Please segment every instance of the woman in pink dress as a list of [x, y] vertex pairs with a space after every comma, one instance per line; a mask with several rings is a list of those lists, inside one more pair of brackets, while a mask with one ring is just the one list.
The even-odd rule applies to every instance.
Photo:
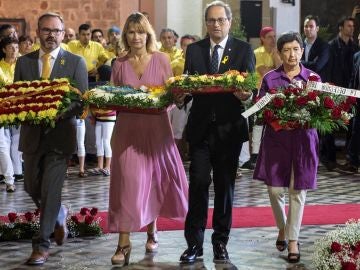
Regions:
[[[147, 252], [155, 252], [158, 246], [156, 231], [156, 220], [158, 216], [184, 221], [187, 211], [187, 202], [188, 186], [182, 162], [173, 138], [170, 122], [166, 112], [157, 115], [120, 112], [113, 132], [112, 141], [113, 156], [112, 160], [109, 205], [109, 230], [120, 232], [117, 250], [111, 259], [113, 265], [128, 265], [131, 249], [130, 232], [137, 231], [143, 227], [147, 226], [147, 241], [145, 247]], [[164, 85], [165, 81], [172, 75], [169, 59], [165, 54], [156, 51], [156, 41], [154, 31], [145, 16], [140, 13], [134, 13], [129, 16], [125, 24], [122, 36], [127, 55], [116, 60], [113, 66], [111, 80], [114, 85], [129, 85], [135, 88], [142, 86], [155, 86]]]

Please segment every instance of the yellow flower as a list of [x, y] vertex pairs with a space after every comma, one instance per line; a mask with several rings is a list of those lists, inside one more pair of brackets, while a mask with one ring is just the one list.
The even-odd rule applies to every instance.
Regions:
[[239, 82], [244, 82], [245, 78], [243, 76], [239, 75], [236, 76], [236, 81]]
[[20, 121], [25, 121], [27, 114], [28, 113], [23, 111], [21, 112], [17, 115], [17, 116]]

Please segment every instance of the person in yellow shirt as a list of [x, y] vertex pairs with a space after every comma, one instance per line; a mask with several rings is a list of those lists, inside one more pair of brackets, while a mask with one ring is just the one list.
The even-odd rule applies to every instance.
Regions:
[[[16, 190], [14, 180], [22, 178], [22, 163], [21, 152], [18, 151], [19, 142], [20, 128], [13, 127], [9, 128], [0, 127], [0, 169], [5, 178], [6, 188], [6, 192], [13, 192]], [[2, 39], [0, 45], [2, 54], [0, 62], [0, 84], [4, 83], [9, 84], [13, 83], [14, 78], [15, 66], [19, 51], [18, 40], [10, 36]]]
[[281, 60], [276, 48], [276, 37], [274, 29], [270, 26], [266, 26], [261, 29], [260, 34], [261, 46], [253, 51], [256, 58], [256, 71], [259, 77], [259, 84], [260, 84], [264, 75], [271, 70], [276, 68], [282, 64]]
[[[267, 26], [262, 28], [260, 32], [260, 36], [261, 46], [254, 50], [256, 61], [256, 71], [258, 75], [258, 90], [262, 81], [263, 76], [269, 71], [278, 67], [282, 64], [279, 54], [276, 47], [276, 35], [274, 30], [271, 26]], [[256, 161], [259, 150], [263, 126], [255, 123], [252, 129], [251, 140], [251, 156], [249, 161], [244, 163], [242, 168], [253, 169], [254, 165]]]
[[170, 59], [171, 62], [178, 58], [182, 58], [182, 50], [178, 49], [175, 42], [176, 42], [175, 35], [173, 30], [168, 28], [166, 28], [161, 30], [160, 37], [161, 45], [160, 51], [165, 53], [169, 55]]
[[95, 82], [97, 77], [98, 73], [97, 69], [107, 61], [109, 57], [107, 53], [101, 44], [97, 42], [91, 41], [91, 28], [89, 24], [83, 24], [79, 26], [79, 40], [75, 40], [71, 41], [67, 44], [70, 52], [84, 57], [87, 66], [89, 82]]

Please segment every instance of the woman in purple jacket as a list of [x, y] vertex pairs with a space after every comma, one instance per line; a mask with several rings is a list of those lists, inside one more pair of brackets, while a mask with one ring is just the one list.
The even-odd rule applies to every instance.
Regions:
[[[318, 138], [316, 129], [283, 129], [279, 131], [275, 131], [271, 126], [267, 125], [265, 129], [256, 166], [254, 173], [254, 179], [264, 181], [268, 188], [269, 198], [279, 231], [276, 243], [276, 248], [280, 251], [284, 251], [288, 246], [288, 260], [291, 264], [300, 261], [300, 253], [298, 240], [303, 214], [307, 189], [315, 189], [318, 161]], [[264, 76], [260, 90], [260, 96], [265, 95], [270, 89], [284, 87], [295, 81], [307, 81], [310, 74], [315, 75], [312, 71], [307, 69], [301, 65], [300, 60], [303, 53], [303, 45], [301, 37], [299, 33], [289, 32], [280, 36], [277, 42], [277, 48], [280, 54], [283, 64], [278, 68], [269, 72]], [[285, 213], [285, 194], [288, 190], [289, 206], [288, 214]]]

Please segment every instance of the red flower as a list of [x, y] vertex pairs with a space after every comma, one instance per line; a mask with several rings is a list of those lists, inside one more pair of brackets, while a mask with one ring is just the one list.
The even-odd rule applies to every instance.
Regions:
[[349, 104], [356, 104], [357, 100], [357, 98], [356, 97], [348, 96], [346, 100], [346, 103]]
[[266, 122], [271, 122], [274, 118], [274, 114], [271, 110], [265, 109], [263, 112], [264, 118]]
[[269, 93], [272, 94], [276, 94], [277, 92], [277, 90], [273, 88], [271, 89], [269, 89]]
[[17, 213], [11, 212], [9, 213], [8, 214], [8, 218], [11, 223], [15, 222], [18, 216]]
[[79, 220], [77, 216], [76, 215], [72, 215], [71, 218], [71, 219], [74, 223], [79, 224]]
[[276, 108], [282, 108], [284, 105], [284, 100], [278, 97], [276, 97], [273, 99], [273, 103]]
[[330, 98], [332, 97], [326, 96], [324, 99], [324, 107], [328, 109], [333, 109], [335, 105], [334, 101]]
[[331, 251], [332, 253], [339, 252], [342, 250], [342, 246], [341, 244], [337, 242], [333, 242], [331, 245]]
[[29, 222], [31, 222], [33, 220], [34, 216], [35, 215], [31, 212], [26, 212], [24, 215], [26, 220]]
[[308, 79], [310, 81], [319, 81], [319, 77], [317, 75], [313, 74], [309, 76]]
[[307, 104], [308, 100], [306, 96], [301, 96], [297, 98], [296, 101], [295, 101], [298, 106], [305, 106]]
[[85, 222], [88, 226], [89, 225], [93, 222], [94, 218], [93, 216], [89, 215], [85, 217]]
[[348, 112], [350, 110], [351, 104], [350, 104], [346, 102], [342, 102], [343, 103], [339, 104], [339, 107], [342, 108], [340, 109], [346, 112]]
[[89, 210], [90, 209], [83, 207], [85, 208], [81, 208], [80, 213], [82, 216], [86, 216]]
[[90, 213], [92, 216], [96, 216], [98, 212], [98, 208], [93, 207], [90, 211]]
[[337, 107], [335, 108], [331, 111], [331, 115], [333, 119], [340, 119], [341, 115], [341, 108]]
[[356, 264], [352, 262], [343, 262], [341, 263], [342, 267], [342, 270], [356, 270]]
[[307, 94], [308, 100], [314, 101], [312, 100], [316, 100], [316, 98], [318, 95], [318, 93], [314, 91], [308, 92], [308, 96]]

